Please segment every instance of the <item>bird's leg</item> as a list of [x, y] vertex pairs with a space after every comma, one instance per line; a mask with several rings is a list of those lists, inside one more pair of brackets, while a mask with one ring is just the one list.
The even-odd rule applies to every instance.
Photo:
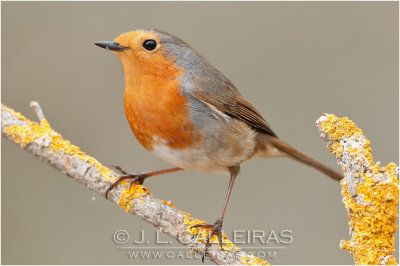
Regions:
[[192, 226], [192, 227], [199, 228], [204, 228], [211, 229], [211, 230], [207, 237], [205, 241], [205, 247], [204, 252], [202, 258], [202, 262], [204, 263], [205, 254], [207, 253], [208, 247], [209, 246], [211, 237], [215, 234], [217, 235], [221, 249], [223, 245], [222, 238], [222, 225], [224, 216], [226, 209], [230, 196], [233, 186], [235, 179], [239, 173], [240, 169], [239, 165], [234, 167], [230, 167], [229, 169], [230, 175], [230, 180], [228, 190], [225, 199], [221, 215], [220, 216], [214, 224], [197, 224]]
[[113, 182], [107, 190], [105, 194], [105, 196], [106, 200], [110, 191], [124, 180], [128, 179], [132, 179], [130, 183], [129, 188], [131, 188], [134, 183], [136, 183], [142, 185], [144, 180], [145, 179], [152, 176], [164, 174], [173, 172], [183, 170], [182, 168], [177, 168], [179, 167], [156, 171], [139, 174], [129, 174], [123, 170], [118, 166], [109, 166], [116, 169], [122, 173], [124, 175], [120, 175], [117, 180]]

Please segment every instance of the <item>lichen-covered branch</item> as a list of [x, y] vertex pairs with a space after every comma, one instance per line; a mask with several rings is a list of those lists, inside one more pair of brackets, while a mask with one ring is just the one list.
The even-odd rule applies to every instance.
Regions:
[[[31, 105], [40, 119], [40, 123], [32, 122], [19, 113], [2, 104], [1, 111], [1, 127], [2, 135], [20, 145], [21, 147], [87, 187], [103, 196], [110, 185], [119, 175], [100, 163], [94, 158], [86, 154], [51, 128], [38, 104], [34, 101]], [[134, 184], [129, 191], [126, 181], [109, 192], [108, 199], [116, 203], [126, 211], [136, 215], [155, 226], [161, 231], [175, 238], [193, 252], [202, 254], [204, 250], [204, 242], [210, 229], [191, 228], [192, 225], [205, 222], [194, 218], [188, 213], [176, 209], [172, 203], [160, 200], [152, 196], [145, 186]], [[238, 248], [224, 235], [224, 246], [221, 250], [216, 236], [212, 237], [210, 246], [206, 255], [213, 262], [219, 264], [268, 264], [267, 262], [243, 251]]]
[[340, 244], [341, 248], [350, 252], [353, 256], [356, 264], [393, 265], [397, 264], [394, 254], [395, 233], [398, 227], [396, 220], [398, 216], [399, 186], [398, 178], [399, 174], [399, 169], [393, 162], [383, 167], [379, 163], [374, 163], [371, 153], [370, 142], [363, 135], [361, 130], [347, 117], [339, 118], [331, 114], [325, 114], [316, 121], [322, 138], [326, 141], [328, 149], [336, 156], [338, 163], [344, 173], [344, 177], [341, 182], [343, 201], [348, 213], [351, 239], [347, 241], [342, 240]]

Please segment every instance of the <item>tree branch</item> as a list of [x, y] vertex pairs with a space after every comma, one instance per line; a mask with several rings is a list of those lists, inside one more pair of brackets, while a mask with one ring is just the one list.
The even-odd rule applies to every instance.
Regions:
[[395, 233], [398, 227], [396, 221], [398, 215], [399, 185], [398, 179], [399, 169], [393, 162], [382, 168], [380, 162], [374, 163], [371, 153], [370, 142], [362, 135], [362, 131], [347, 117], [339, 118], [331, 114], [324, 114], [316, 121], [322, 139], [326, 141], [328, 149], [336, 156], [339, 165], [344, 173], [344, 177], [341, 182], [343, 202], [348, 212], [351, 239], [347, 241], [342, 240], [340, 244], [341, 248], [350, 252], [353, 256], [356, 264], [393, 265], [397, 264], [394, 254]]
[[[1, 125], [2, 135], [20, 145], [21, 147], [70, 177], [103, 196], [110, 185], [119, 175], [100, 163], [94, 158], [86, 154], [67, 140], [63, 139], [61, 135], [53, 130], [50, 126], [37, 102], [30, 103], [40, 120], [40, 124], [30, 121], [22, 115], [2, 104], [1, 111]], [[210, 229], [191, 228], [192, 225], [205, 222], [194, 218], [188, 213], [176, 209], [172, 203], [160, 200], [152, 196], [146, 187], [134, 184], [129, 192], [128, 183], [124, 182], [109, 193], [108, 199], [116, 203], [126, 211], [136, 215], [155, 226], [161, 231], [175, 238], [193, 252], [202, 254], [204, 250], [204, 242]], [[224, 246], [222, 250], [218, 244], [218, 240], [216, 236], [211, 237], [211, 244], [206, 255], [210, 260], [217, 264], [268, 264], [266, 261], [240, 250], [224, 235]]]

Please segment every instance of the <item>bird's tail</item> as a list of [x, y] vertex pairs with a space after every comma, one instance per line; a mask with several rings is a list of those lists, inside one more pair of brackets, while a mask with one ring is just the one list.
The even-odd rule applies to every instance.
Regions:
[[292, 158], [300, 162], [310, 166], [320, 171], [333, 179], [337, 180], [341, 180], [343, 178], [343, 174], [340, 173], [327, 166], [316, 160], [303, 153], [289, 145], [285, 143], [278, 138], [269, 138], [270, 143], [277, 149], [286, 153]]

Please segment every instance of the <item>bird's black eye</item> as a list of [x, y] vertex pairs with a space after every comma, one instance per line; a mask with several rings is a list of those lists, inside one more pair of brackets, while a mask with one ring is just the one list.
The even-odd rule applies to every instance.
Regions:
[[143, 46], [146, 50], [151, 51], [155, 49], [157, 45], [157, 42], [155, 40], [151, 39], [147, 40], [146, 39], [143, 43]]

